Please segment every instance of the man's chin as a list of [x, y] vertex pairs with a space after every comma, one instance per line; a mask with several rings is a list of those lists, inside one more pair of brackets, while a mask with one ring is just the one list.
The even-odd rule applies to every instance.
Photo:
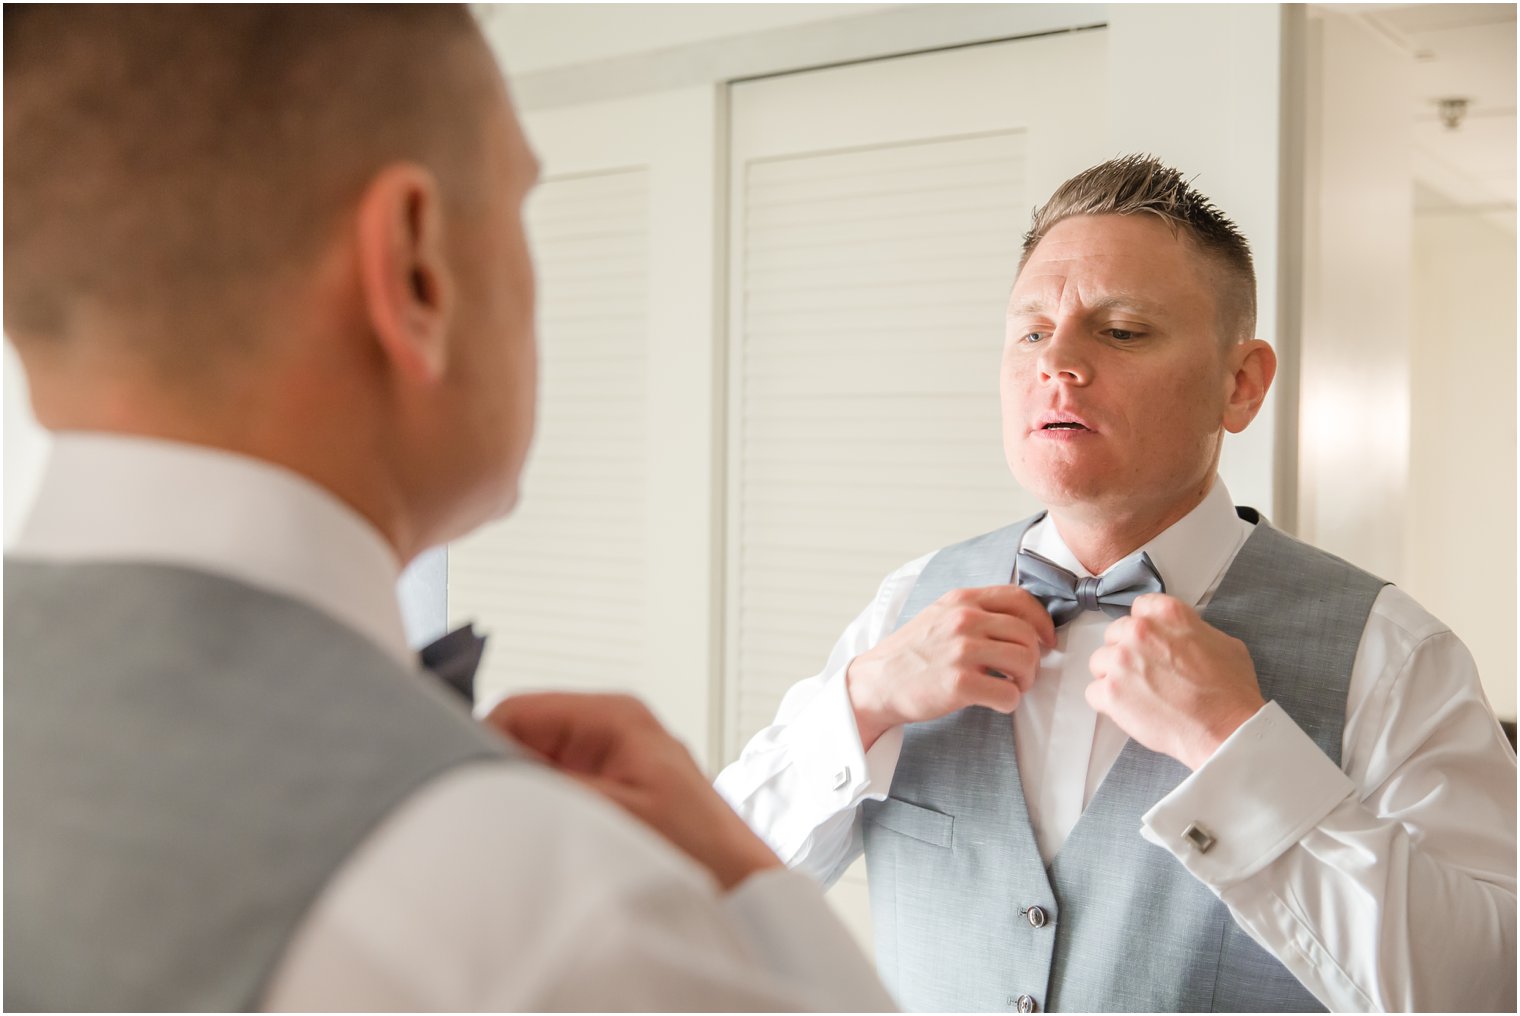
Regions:
[[517, 506], [520, 488], [516, 481], [502, 486], [479, 490], [467, 501], [456, 501], [435, 539], [439, 543], [447, 543], [469, 536], [481, 528], [506, 518]]
[[1018, 470], [1014, 474], [1018, 483], [1048, 509], [1066, 509], [1105, 503], [1117, 494], [1112, 488], [1113, 471], [1085, 470], [1064, 469]]
[[471, 531], [484, 525], [506, 519], [516, 508], [520, 499], [520, 485], [514, 481], [493, 489], [488, 496], [482, 499], [483, 509], [474, 523], [469, 527]]

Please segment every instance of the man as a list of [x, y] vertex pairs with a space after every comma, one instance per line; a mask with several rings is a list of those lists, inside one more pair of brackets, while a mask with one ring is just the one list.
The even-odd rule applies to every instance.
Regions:
[[1175, 171], [1145, 157], [1105, 162], [1067, 181], [1035, 215], [1009, 302], [1001, 376], [1004, 444], [1012, 475], [1047, 507], [1040, 515], [909, 563], [893, 573], [837, 644], [824, 671], [789, 691], [775, 725], [757, 735], [717, 784], [789, 865], [830, 882], [865, 851], [880, 969], [905, 1008], [935, 1010], [1513, 1010], [1515, 1006], [1515, 758], [1487, 706], [1470, 656], [1452, 633], [1396, 588], [1277, 532], [1251, 509], [1235, 509], [1216, 472], [1224, 433], [1242, 431], [1257, 413], [1276, 371], [1272, 348], [1255, 338], [1254, 275], [1245, 237]]
[[[25, 361], [39, 418], [58, 438], [33, 514], [5, 566], [6, 1007], [28, 1009], [757, 1009], [887, 1007], [892, 1003], [808, 880], [785, 869], [707, 785], [689, 755], [632, 700], [544, 695], [506, 703], [494, 717], [527, 751], [479, 727], [406, 648], [393, 589], [404, 561], [511, 508], [533, 424], [533, 285], [520, 208], [537, 172], [487, 47], [463, 8], [40, 8], [5, 10], [5, 327]], [[527, 760], [536, 753], [651, 823], [658, 836], [563, 776]]]

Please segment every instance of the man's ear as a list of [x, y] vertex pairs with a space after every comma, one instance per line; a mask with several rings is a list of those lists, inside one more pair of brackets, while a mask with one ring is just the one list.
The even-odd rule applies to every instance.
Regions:
[[378, 343], [393, 368], [411, 379], [427, 382], [438, 380], [446, 368], [450, 327], [455, 305], [455, 287], [444, 239], [443, 210], [438, 182], [429, 170], [414, 164], [398, 164], [387, 167], [373, 178], [359, 201], [356, 223], [360, 276], [366, 312]]
[[1277, 363], [1275, 352], [1269, 344], [1259, 339], [1253, 339], [1234, 346], [1227, 354], [1228, 366], [1231, 372], [1230, 383], [1224, 417], [1224, 428], [1231, 433], [1240, 433], [1250, 424], [1259, 411], [1276, 373]]

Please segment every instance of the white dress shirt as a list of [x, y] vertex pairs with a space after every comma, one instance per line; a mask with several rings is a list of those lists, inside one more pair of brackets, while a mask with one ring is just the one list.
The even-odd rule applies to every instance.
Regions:
[[[1516, 999], [1516, 763], [1482, 691], [1471, 656], [1451, 631], [1391, 585], [1376, 598], [1350, 675], [1341, 767], [1337, 767], [1276, 703], [1269, 703], [1229, 738], [1213, 757], [1145, 814], [1139, 834], [1168, 851], [1228, 905], [1236, 921], [1333, 1011], [1442, 1010], [1514, 1011]], [[789, 690], [773, 725], [756, 734], [716, 786], [790, 866], [830, 883], [861, 852], [860, 803], [887, 797], [902, 743], [900, 726], [863, 751], [843, 679], [849, 662], [893, 631], [910, 592], [932, 554], [895, 570], [837, 642], [823, 671]], [[1086, 611], [1057, 631], [1058, 647], [1043, 654], [1039, 676], [1012, 716], [1022, 787], [1041, 857], [1051, 861], [1127, 741], [1126, 734], [1087, 705], [1088, 662], [1110, 619]], [[1198, 508], [1145, 546], [1171, 594], [1199, 608], [1205, 606], [1253, 527], [1238, 518], [1221, 481]], [[1087, 577], [1048, 517], [1028, 530], [1023, 545]], [[1207, 854], [1197, 852], [1181, 834], [1195, 821], [1218, 838]]]
[[[759, 873], [725, 894], [704, 871], [646, 828], [572, 781], [537, 767], [477, 763], [435, 779], [396, 809], [340, 868], [306, 916], [268, 987], [264, 1007], [273, 1010], [689, 1010], [890, 1009], [893, 1002], [810, 878], [783, 870]], [[58, 561], [120, 560], [170, 563], [216, 573], [298, 599], [353, 627], [406, 666], [418, 666], [406, 643], [394, 591], [401, 565], [376, 530], [322, 488], [286, 470], [252, 459], [188, 445], [95, 434], [59, 434], [32, 511], [9, 556]]]

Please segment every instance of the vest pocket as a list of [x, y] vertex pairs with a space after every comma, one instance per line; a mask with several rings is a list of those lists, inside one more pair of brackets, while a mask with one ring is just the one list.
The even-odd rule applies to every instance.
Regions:
[[880, 826], [935, 846], [950, 847], [952, 840], [953, 816], [914, 804], [898, 798], [888, 797], [867, 813], [867, 820]]

